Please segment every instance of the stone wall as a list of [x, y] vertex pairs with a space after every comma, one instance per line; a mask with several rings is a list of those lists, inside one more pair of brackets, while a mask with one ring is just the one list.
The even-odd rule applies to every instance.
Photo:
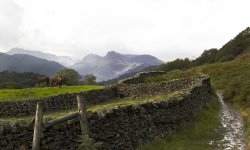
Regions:
[[[211, 94], [211, 88], [210, 81], [208, 76], [201, 76], [199, 77], [195, 77], [196, 80], [191, 81], [189, 85], [179, 91], [179, 94], [169, 98], [155, 101], [123, 106], [115, 108], [102, 110], [95, 112], [88, 112], [88, 117], [90, 132], [90, 136], [95, 140], [104, 143], [100, 149], [105, 150], [127, 149], [130, 150], [137, 148], [140, 143], [152, 140], [156, 137], [160, 137], [169, 135], [175, 132], [175, 129], [192, 120], [196, 114], [206, 106]], [[44, 130], [41, 145], [43, 150], [52, 149], [57, 150], [76, 149], [76, 141], [79, 134], [80, 134], [79, 123], [78, 118], [58, 125], [53, 126]], [[24, 123], [15, 123], [17, 124], [4, 123], [0, 128], [0, 149], [7, 150], [18, 149], [22, 146], [31, 149], [32, 135], [33, 127]]]
[[144, 83], [134, 84], [118, 84], [117, 87], [117, 92], [118, 92], [120, 97], [140, 97], [153, 95], [161, 93], [180, 90], [189, 86], [192, 84], [192, 79], [190, 78], [185, 78], [181, 79], [177, 79], [175, 80], [158, 82], [145, 84]]
[[129, 84], [136, 84], [143, 83], [145, 78], [149, 77], [153, 77], [163, 75], [167, 73], [163, 71], [152, 71], [150, 72], [143, 72], [137, 73], [134, 77], [128, 78], [118, 81], [118, 83]]
[[[13, 116], [34, 115], [35, 113], [36, 106], [37, 102], [40, 102], [43, 106], [43, 111], [46, 112], [55, 112], [59, 110], [69, 109], [72, 108], [76, 108], [77, 105], [76, 100], [76, 95], [77, 93], [65, 93], [67, 94], [62, 94], [48, 97], [30, 100], [20, 101], [12, 101], [0, 102], [0, 117], [9, 116]], [[95, 104], [114, 99], [117, 95], [116, 88], [112, 87], [106, 87], [108, 88], [93, 90], [78, 93], [82, 94], [84, 98], [88, 99], [88, 104]]]
[[[152, 95], [166, 91], [172, 91], [187, 87], [195, 81], [198, 76], [194, 77], [179, 79], [170, 81], [166, 81], [155, 83], [150, 83], [146, 84], [142, 83], [138, 84], [133, 84], [129, 83], [129, 84], [122, 83], [101, 89], [93, 90], [82, 92], [80, 92], [87, 101], [88, 104], [96, 104], [108, 101], [116, 98], [125, 97], [139, 97], [148, 95]], [[74, 108], [77, 106], [76, 101], [76, 93], [67, 93], [65, 94], [57, 95], [48, 97], [30, 100], [18, 101], [12, 101], [0, 102], [0, 117], [11, 116], [17, 116], [34, 115], [36, 107], [37, 102], [43, 103], [43, 112], [55, 112], [59, 110]], [[142, 73], [142, 75], [136, 75], [139, 76], [147, 76], [150, 74]], [[155, 72], [155, 74], [160, 74], [164, 72]]]

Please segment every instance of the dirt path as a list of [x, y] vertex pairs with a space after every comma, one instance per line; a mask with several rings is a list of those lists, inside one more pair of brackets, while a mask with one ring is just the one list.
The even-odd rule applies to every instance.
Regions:
[[223, 96], [220, 92], [216, 93], [218, 97], [222, 107], [221, 110], [221, 115], [220, 113], [222, 123], [222, 127], [225, 132], [224, 133], [224, 137], [220, 144], [223, 148], [225, 150], [245, 150], [246, 148], [246, 142], [244, 133], [245, 133], [244, 127], [243, 120], [240, 114], [235, 110], [227, 104], [226, 105], [223, 99]]

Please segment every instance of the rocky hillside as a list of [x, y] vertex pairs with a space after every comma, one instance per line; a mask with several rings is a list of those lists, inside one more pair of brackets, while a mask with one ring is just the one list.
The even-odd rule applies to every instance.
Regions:
[[100, 81], [106, 80], [118, 77], [123, 74], [128, 73], [134, 70], [139, 70], [139, 71], [150, 66], [161, 65], [162, 61], [150, 55], [134, 55], [122, 54], [112, 51], [110, 51], [103, 57], [94, 54], [90, 54], [85, 57], [84, 57], [82, 61], [72, 66], [71, 67], [76, 70], [81, 74], [83, 75], [91, 73], [97, 76], [97, 80]]

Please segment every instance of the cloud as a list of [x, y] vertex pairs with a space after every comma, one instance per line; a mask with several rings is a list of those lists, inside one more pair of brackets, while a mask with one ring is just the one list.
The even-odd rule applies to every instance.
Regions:
[[1, 0], [0, 3], [0, 44], [0, 48], [3, 49], [4, 49], [15, 46], [15, 45], [21, 37], [20, 27], [22, 24], [22, 9], [12, 0]]
[[0, 25], [0, 50], [3, 49], [7, 50], [13, 47], [21, 47], [27, 49], [39, 50], [54, 53], [60, 55], [71, 55], [75, 57], [82, 57], [90, 53], [95, 53], [103, 56], [108, 50], [115, 50], [122, 53], [151, 54], [156, 56], [164, 60], [168, 60], [178, 57], [186, 57], [199, 56], [203, 50], [216, 47], [218, 48], [248, 26], [250, 25], [250, 20], [247, 19], [250, 12], [248, 8], [250, 4], [249, 0], [198, 0], [167, 0], [169, 1], [161, 0], [104, 0], [39, 0], [2, 0], [0, 7], [0, 19], [6, 23]]

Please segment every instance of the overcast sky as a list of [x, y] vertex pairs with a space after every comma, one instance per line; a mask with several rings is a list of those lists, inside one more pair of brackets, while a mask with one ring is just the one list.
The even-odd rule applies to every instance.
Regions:
[[250, 11], [250, 0], [0, 0], [0, 52], [4, 52], [14, 47], [18, 47], [26, 49], [43, 51], [53, 53], [59, 55], [68, 55], [77, 58], [81, 58], [90, 53], [94, 53], [100, 55], [105, 55], [107, 51], [113, 50], [121, 53], [142, 54], [151, 54], [163, 60], [170, 60], [179, 57], [198, 57], [205, 49], [216, 48], [220, 48], [224, 44], [250, 25], [250, 21], [249, 17]]

